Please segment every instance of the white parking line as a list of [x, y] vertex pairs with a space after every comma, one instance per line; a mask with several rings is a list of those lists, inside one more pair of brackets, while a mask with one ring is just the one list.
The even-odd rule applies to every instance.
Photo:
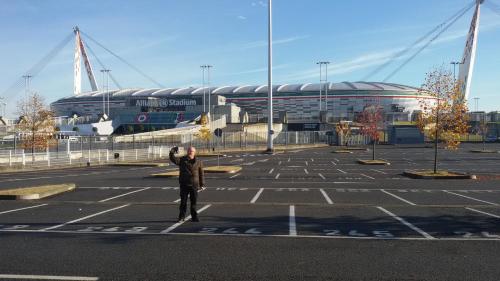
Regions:
[[338, 165], [333, 161], [330, 162], [335, 166]]
[[257, 201], [264, 189], [265, 188], [260, 188], [256, 194], [255, 195], [250, 202], [250, 203], [254, 204]]
[[383, 174], [388, 174], [380, 170], [374, 169], [370, 169], [370, 170]]
[[240, 159], [237, 159], [230, 161], [231, 163], [243, 161], [245, 160], [242, 158], [238, 158]]
[[322, 194], [327, 202], [329, 204], [333, 204], [333, 202], [326, 192], [322, 189], [319, 189]]
[[296, 222], [295, 219], [295, 207], [294, 205], [290, 205], [289, 214], [289, 236], [297, 236]]
[[371, 179], [375, 180], [375, 178], [367, 175], [366, 174], [362, 174], [362, 172], [360, 175], [365, 177]]
[[326, 180], [326, 178], [320, 173], [317, 174], [324, 180]]
[[475, 212], [487, 215], [495, 218], [500, 219], [500, 216], [498, 215], [493, 214], [479, 210], [468, 207], [465, 208], [465, 209]]
[[308, 166], [308, 161], [305, 161], [305, 165]]
[[99, 280], [99, 278], [97, 277], [92, 277], [70, 276], [60, 276], [38, 275], [26, 275], [4, 274], [0, 274], [0, 279], [22, 279], [27, 280], [25, 279], [34, 280], [69, 280], [88, 281], [92, 281]]
[[280, 177], [280, 173], [278, 173], [275, 178], [276, 179], [278, 179]]
[[496, 206], [499, 204], [491, 202], [475, 198], [467, 196], [452, 192], [445, 190], [443, 190], [443, 192], [457, 196], [465, 198], [472, 200], [473, 200], [484, 203]]
[[389, 195], [406, 203], [413, 206], [416, 206], [416, 204], [408, 200], [402, 198], [383, 189], [381, 189], [379, 190]]
[[314, 160], [315, 159], [311, 158], [311, 162], [314, 162]]
[[347, 172], [343, 171], [345, 170], [337, 169], [338, 171], [344, 174], [347, 174]]
[[236, 174], [230, 177], [230, 179], [236, 178], [237, 177], [241, 175], [242, 174], [237, 173], [239, 174]]
[[133, 191], [116, 196], [104, 199], [99, 201], [100, 202], [105, 202], [118, 198], [129, 195], [130, 194], [136, 193], [139, 192], [150, 189], [151, 188], [147, 187], [145, 188]]
[[274, 170], [274, 168], [272, 168], [269, 172], [269, 174], [272, 174]]
[[120, 209], [131, 205], [129, 204], [125, 204], [127, 205], [124, 205], [110, 209], [100, 212], [84, 217], [70, 221], [67, 222], [62, 224], [46, 228], [40, 230], [43, 231], [51, 230], [55, 229], [71, 224], [85, 220], [89, 218], [95, 217], [112, 211]]
[[48, 205], [49, 204], [41, 204], [39, 205], [38, 205], [27, 207], [15, 209], [4, 211], [0, 212], [0, 214], [4, 214], [18, 211], [29, 209], [36, 208]]
[[340, 160], [336, 158], [333, 159], [337, 162], [340, 162]]
[[308, 170], [305, 168], [304, 169], [305, 174], [309, 174]]
[[383, 212], [397, 220], [411, 229], [417, 232], [423, 236], [428, 239], [436, 239], [436, 238], [426, 232], [402, 218], [385, 209], [382, 207], [375, 207], [377, 208]]
[[[166, 229], [160, 232], [161, 234], [165, 234], [170, 232], [172, 231], [181, 225], [185, 222], [191, 219], [191, 215], [189, 215], [184, 221], [178, 222], [172, 225]], [[202, 212], [211, 206], [212, 205], [208, 204], [198, 210], [198, 214]]]

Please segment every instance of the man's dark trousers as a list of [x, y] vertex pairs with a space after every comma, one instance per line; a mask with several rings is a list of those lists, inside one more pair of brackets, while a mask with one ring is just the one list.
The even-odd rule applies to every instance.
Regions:
[[185, 218], [185, 216], [187, 208], [187, 201], [189, 195], [190, 201], [190, 211], [192, 219], [196, 220], [198, 216], [196, 208], [198, 192], [197, 192], [196, 188], [195, 188], [191, 186], [181, 186], [180, 189], [180, 193], [181, 201], [179, 210], [180, 210], [179, 216], [179, 220]]

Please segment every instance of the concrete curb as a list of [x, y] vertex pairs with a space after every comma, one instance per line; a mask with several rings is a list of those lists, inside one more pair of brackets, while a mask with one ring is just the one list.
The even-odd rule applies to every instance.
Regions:
[[478, 176], [474, 175], [473, 175], [451, 172], [455, 174], [453, 175], [423, 175], [419, 172], [413, 171], [407, 171], [403, 172], [404, 176], [415, 179], [469, 179], [476, 180]]
[[364, 165], [390, 165], [391, 163], [386, 161], [380, 160], [363, 160], [359, 159], [358, 158], [357, 163]]
[[500, 153], [500, 151], [492, 150], [470, 150], [471, 153]]
[[68, 184], [47, 185], [18, 188], [0, 191], [0, 200], [35, 200], [44, 198], [66, 192], [74, 190], [76, 187], [76, 185], [72, 183]]
[[109, 164], [106, 166], [115, 166], [120, 167], [118, 166], [131, 167], [165, 167], [170, 165], [167, 163], [115, 163], [113, 164]]
[[[238, 166], [209, 166], [211, 167], [206, 167], [203, 169], [205, 173], [224, 173], [233, 174], [238, 172], [242, 170], [242, 167]], [[175, 171], [171, 171], [163, 173], [151, 174], [150, 177], [157, 178], [167, 178], [178, 177], [179, 175], [179, 171], [177, 170]]]

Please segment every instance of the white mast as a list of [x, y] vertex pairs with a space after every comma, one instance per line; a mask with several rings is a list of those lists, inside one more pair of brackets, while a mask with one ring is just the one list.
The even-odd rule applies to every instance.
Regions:
[[479, 29], [480, 15], [480, 6], [485, 0], [476, 0], [476, 6], [475, 11], [467, 38], [467, 40], [461, 64], [460, 64], [458, 80], [460, 81], [461, 85], [461, 95], [463, 100], [466, 102], [469, 96], [473, 70], [475, 62], [477, 45], [477, 41]]
[[92, 91], [99, 91], [97, 84], [90, 61], [87, 55], [83, 41], [81, 38], [79, 28], [75, 26], [74, 30], [76, 38], [75, 37], [76, 43], [75, 47], [74, 68], [74, 83], [75, 87], [74, 89], [74, 93], [77, 94], [81, 93], [81, 57], [83, 57], [84, 63], [91, 87]]

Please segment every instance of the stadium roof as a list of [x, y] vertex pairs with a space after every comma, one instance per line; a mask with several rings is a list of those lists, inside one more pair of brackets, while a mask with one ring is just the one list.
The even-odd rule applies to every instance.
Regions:
[[[116, 90], [87, 92], [74, 96], [70, 96], [65, 98], [77, 98], [100, 97], [105, 94], [109, 93], [113, 97], [157, 97], [187, 95], [198, 95], [208, 91], [209, 87], [186, 87], [184, 88], [132, 88]], [[377, 82], [343, 82], [339, 83], [328, 83], [328, 92], [343, 91], [387, 91], [410, 92], [417, 92], [418, 88], [398, 84]], [[240, 86], [232, 86], [210, 87], [211, 94], [218, 94], [226, 96], [233, 94], [246, 94], [267, 93], [267, 85], [244, 85]], [[306, 83], [304, 84], [291, 84], [273, 85], [273, 93], [284, 93], [319, 92], [321, 83]]]

